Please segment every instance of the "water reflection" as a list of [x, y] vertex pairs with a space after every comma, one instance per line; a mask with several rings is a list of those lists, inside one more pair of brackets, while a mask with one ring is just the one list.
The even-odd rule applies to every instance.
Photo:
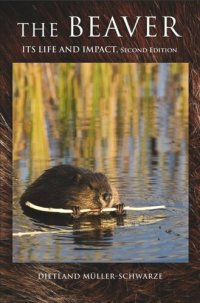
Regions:
[[[123, 202], [131, 206], [144, 206], [164, 204], [168, 206], [176, 207], [179, 211], [170, 214], [169, 218], [146, 221], [141, 219], [142, 214], [128, 213], [126, 218], [119, 223], [115, 219], [96, 221], [92, 223], [82, 222], [80, 227], [75, 223], [65, 224], [60, 222], [59, 226], [68, 232], [20, 237], [14, 237], [13, 255], [16, 262], [70, 262], [74, 261], [89, 262], [157, 262], [186, 262], [188, 257], [188, 85], [188, 65], [183, 63], [169, 64], [125, 64], [96, 63], [72, 64], [18, 64], [14, 65], [13, 93], [14, 101], [13, 120], [14, 192], [14, 211], [13, 226], [14, 232], [50, 231], [57, 228], [54, 222], [34, 220], [24, 215], [18, 205], [19, 198], [24, 190], [44, 169], [60, 163], [69, 163], [105, 173], [119, 190]], [[172, 233], [166, 233], [170, 228]]]

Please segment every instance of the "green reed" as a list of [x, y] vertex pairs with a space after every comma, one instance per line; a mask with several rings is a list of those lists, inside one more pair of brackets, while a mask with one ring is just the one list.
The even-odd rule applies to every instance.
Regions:
[[[126, 167], [130, 153], [128, 143], [130, 136], [141, 141], [140, 154], [140, 159], [143, 169], [147, 172], [148, 137], [158, 138], [161, 134], [156, 121], [156, 112], [158, 104], [169, 102], [171, 110], [169, 116], [168, 132], [176, 143], [175, 148], [177, 152], [181, 150], [181, 139], [187, 135], [188, 105], [188, 65], [184, 63], [168, 64], [168, 76], [169, 82], [166, 86], [163, 99], [158, 97], [158, 84], [161, 76], [158, 63], [52, 63], [41, 64], [37, 63], [15, 63], [13, 67], [13, 161], [26, 157], [29, 161], [31, 175], [39, 174], [41, 170], [49, 166], [50, 154], [50, 146], [56, 139], [59, 143], [57, 157], [73, 155], [79, 165], [83, 159], [98, 158], [97, 164], [100, 170], [105, 166], [105, 158], [110, 159], [109, 166], [114, 173], [116, 165], [116, 157], [122, 148]], [[33, 174], [37, 165], [37, 172]]]

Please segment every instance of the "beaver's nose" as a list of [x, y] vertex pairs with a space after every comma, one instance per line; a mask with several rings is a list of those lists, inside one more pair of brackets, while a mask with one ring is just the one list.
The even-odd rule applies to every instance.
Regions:
[[112, 194], [108, 192], [107, 192], [103, 194], [103, 197], [104, 201], [105, 201], [109, 203], [110, 202], [112, 198]]

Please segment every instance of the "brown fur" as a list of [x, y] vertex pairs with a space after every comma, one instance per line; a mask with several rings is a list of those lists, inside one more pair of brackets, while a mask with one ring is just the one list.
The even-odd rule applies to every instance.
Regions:
[[[59, 165], [47, 170], [28, 187], [22, 196], [20, 202], [23, 208], [25, 207], [25, 202], [29, 201], [38, 206], [47, 207], [69, 209], [74, 206], [78, 206], [83, 209], [85, 208], [98, 209], [105, 207], [111, 207], [114, 205], [119, 204], [118, 194], [112, 187], [109, 182], [107, 177], [101, 173], [93, 172], [87, 169], [76, 167], [72, 165]], [[106, 202], [105, 195], [110, 195], [110, 200]]]
[[[0, 15], [2, 20], [0, 49], [2, 62], [1, 67], [1, 115], [0, 119], [1, 135], [1, 183], [1, 249], [2, 295], [2, 301], [6, 303], [21, 302], [32, 303], [41, 302], [52, 303], [59, 302], [82, 303], [86, 302], [123, 303], [135, 302], [164, 303], [172, 302], [174, 303], [199, 302], [200, 240], [199, 234], [200, 194], [200, 109], [200, 93], [199, 89], [200, 77], [199, 64], [200, 60], [199, 35], [199, 1], [180, 1], [126, 2], [122, 3], [112, 2], [79, 3], [75, 2], [67, 3], [58, 1], [57, 3], [17, 3], [11, 2], [1, 3]], [[16, 35], [16, 23], [20, 20], [37, 20], [41, 22], [57, 20], [60, 24], [65, 23], [65, 14], [75, 15], [79, 13], [83, 17], [88, 14], [95, 15], [141, 15], [141, 11], [146, 15], [175, 15], [180, 29], [184, 30], [184, 38], [159, 39], [148, 39], [148, 43], [152, 46], [168, 47], [177, 46], [179, 54], [138, 54], [134, 57], [129, 54], [121, 56], [111, 57], [106, 54], [93, 54], [76, 56], [68, 55], [67, 61], [108, 61], [112, 60], [121, 61], [150, 62], [154, 61], [167, 62], [185, 61], [190, 63], [190, 192], [190, 264], [81, 264], [43, 264], [12, 264], [12, 249], [11, 245], [12, 223], [12, 176], [11, 153], [12, 149], [11, 138], [11, 123], [12, 119], [11, 102], [12, 93], [11, 88], [12, 79], [11, 66], [12, 61], [66, 61], [66, 56], [59, 55], [54, 56], [37, 54], [22, 54], [20, 50], [22, 41]], [[163, 272], [163, 280], [156, 281], [150, 280], [128, 281], [88, 280], [49, 280], [41, 281], [36, 278], [39, 271], [54, 272], [115, 272]], [[128, 38], [118, 39], [111, 37], [109, 43], [116, 45], [121, 44], [134, 47], [147, 45], [142, 28], [137, 32], [137, 40]], [[25, 44], [42, 44], [41, 39], [35, 37], [34, 41], [26, 38]], [[72, 42], [85, 45], [95, 42], [77, 38]], [[62, 37], [56, 39], [57, 42], [66, 45], [65, 30], [62, 30]], [[44, 44], [49, 45], [53, 43], [49, 38], [44, 39]], [[103, 45], [107, 43], [107, 39], [100, 39], [98, 44]]]

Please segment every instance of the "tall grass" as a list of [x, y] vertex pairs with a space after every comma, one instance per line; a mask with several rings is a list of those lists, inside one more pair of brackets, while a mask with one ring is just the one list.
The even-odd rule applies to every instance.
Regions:
[[[49, 142], [47, 130], [45, 107], [43, 100], [44, 100], [43, 95], [44, 96], [42, 84], [42, 69], [41, 65], [37, 63], [31, 64], [26, 64], [24, 63], [20, 64], [16, 63], [13, 71], [14, 79], [14, 92], [13, 99], [14, 97], [13, 116], [13, 156], [14, 160], [24, 153], [27, 148], [28, 152], [28, 163], [30, 167], [30, 173], [33, 177], [43, 170], [48, 167], [47, 163], [50, 159]], [[18, 79], [19, 81], [19, 87], [18, 84]]]
[[[118, 156], [123, 157], [124, 169], [129, 165], [131, 157], [138, 157], [138, 170], [142, 169], [145, 174], [149, 173], [148, 161], [149, 143], [151, 138], [155, 138], [158, 142], [158, 148], [161, 154], [165, 152], [162, 143], [162, 138], [167, 135], [175, 143], [173, 147], [176, 152], [181, 152], [182, 146], [182, 140], [187, 140], [188, 109], [188, 65], [184, 63], [168, 64], [166, 68], [167, 80], [163, 77], [160, 64], [155, 63], [142, 64], [134, 63], [47, 63], [43, 64], [35, 63], [14, 63], [13, 68], [13, 157], [14, 161], [27, 158], [32, 178], [50, 165], [49, 161], [53, 158], [59, 162], [62, 157], [71, 157], [76, 164], [83, 164], [93, 165], [89, 162], [95, 159], [97, 169], [107, 169], [115, 174], [116, 164]], [[166, 120], [166, 126], [161, 125], [160, 112]], [[136, 148], [129, 148], [133, 139]], [[158, 92], [163, 85], [162, 93]]]

